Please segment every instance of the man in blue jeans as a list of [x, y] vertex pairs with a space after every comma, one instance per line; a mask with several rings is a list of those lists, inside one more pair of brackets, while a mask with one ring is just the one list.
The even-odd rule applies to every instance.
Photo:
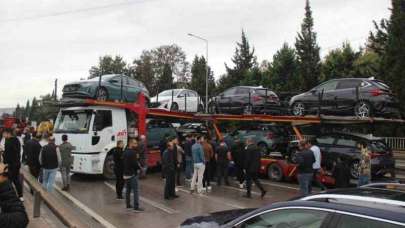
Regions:
[[55, 144], [55, 138], [52, 136], [48, 138], [48, 144], [43, 147], [40, 153], [39, 158], [41, 166], [43, 170], [43, 180], [42, 184], [45, 189], [49, 192], [53, 191], [53, 186], [55, 182], [55, 178], [57, 170], [61, 163], [61, 158], [59, 149]]
[[298, 172], [298, 176], [297, 176], [300, 188], [300, 191], [303, 196], [307, 195], [311, 193], [311, 190], [310, 185], [312, 184], [313, 174], [313, 163], [315, 162], [315, 158], [313, 153], [310, 149], [310, 145], [308, 144], [306, 140], [301, 140], [299, 146], [300, 151], [297, 153], [296, 158], [297, 163], [298, 167], [297, 166]]
[[132, 190], [134, 194], [133, 203], [133, 208], [135, 212], [142, 212], [145, 210], [139, 207], [139, 182], [138, 178], [140, 169], [139, 158], [140, 160], [140, 153], [137, 141], [134, 139], [129, 139], [127, 148], [124, 153], [124, 178], [126, 185], [126, 205], [127, 209], [131, 208], [130, 202], [131, 194]]

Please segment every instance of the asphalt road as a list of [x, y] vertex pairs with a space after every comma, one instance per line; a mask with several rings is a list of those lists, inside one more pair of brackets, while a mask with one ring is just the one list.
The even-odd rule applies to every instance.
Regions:
[[[286, 200], [298, 195], [298, 188], [296, 184], [271, 182], [267, 180], [261, 180], [265, 188], [268, 192], [265, 198], [261, 200], [259, 190], [253, 186], [253, 198], [249, 199], [242, 197], [246, 190], [238, 188], [236, 182], [232, 182], [232, 186], [217, 186], [213, 184], [212, 192], [205, 194], [190, 194], [188, 188], [184, 187], [178, 187], [177, 193], [180, 197], [174, 200], [167, 201], [163, 199], [163, 194], [164, 180], [162, 180], [159, 173], [148, 174], [146, 179], [140, 181], [140, 194], [141, 198], [140, 205], [146, 210], [142, 214], [126, 209], [124, 200], [117, 200], [115, 197], [115, 182], [106, 180], [98, 176], [80, 175], [73, 175], [72, 178], [71, 190], [69, 192], [55, 191], [55, 193], [71, 207], [75, 207], [82, 212], [80, 216], [82, 220], [86, 220], [86, 217], [91, 218], [92, 222], [87, 224], [91, 227], [157, 227], [161, 228], [170, 227], [177, 227], [186, 219], [190, 217], [204, 215], [216, 211], [245, 208], [259, 207], [273, 202]], [[56, 184], [60, 187], [60, 175], [58, 175]]]

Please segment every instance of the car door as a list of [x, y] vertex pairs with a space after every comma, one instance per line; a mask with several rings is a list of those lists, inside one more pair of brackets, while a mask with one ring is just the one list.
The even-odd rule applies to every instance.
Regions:
[[[126, 91], [125, 87], [126, 81], [124, 77], [120, 75], [118, 75], [113, 77], [108, 80], [108, 84], [107, 88], [108, 88], [109, 99], [114, 100], [126, 100]], [[121, 86], [122, 88], [122, 97], [121, 94]]]
[[177, 103], [180, 111], [185, 111], [185, 106], [186, 102], [185, 101], [187, 94], [187, 90], [182, 90], [175, 98], [174, 96], [174, 100], [173, 102]]
[[356, 87], [360, 86], [360, 85], [362, 81], [361, 80], [353, 79], [349, 79], [345, 80], [339, 80], [336, 90], [337, 108], [337, 110], [342, 111], [352, 110], [354, 107], [357, 101], [356, 94]]
[[314, 112], [312, 111], [317, 111], [320, 105], [321, 110], [330, 110], [334, 105], [334, 101], [333, 90], [335, 90], [338, 82], [335, 80], [330, 80], [316, 87], [308, 92], [305, 98], [304, 103], [308, 109], [309, 111]]
[[186, 107], [188, 112], [197, 112], [198, 108], [198, 96], [196, 92], [190, 90], [188, 91], [187, 92], [187, 107]]
[[232, 110], [235, 112], [242, 113], [247, 105], [250, 103], [249, 98], [250, 88], [244, 87], [237, 87], [237, 88], [231, 102], [232, 106]]
[[226, 90], [217, 97], [217, 105], [218, 109], [222, 112], [227, 112], [231, 111], [231, 106], [232, 98], [234, 95], [236, 90], [236, 87], [231, 88]]
[[337, 105], [336, 96], [336, 89], [338, 82], [337, 80], [330, 80], [332, 81], [328, 81], [325, 85], [322, 86], [318, 92], [318, 95], [320, 92], [321, 96], [321, 100], [316, 103], [321, 105], [321, 110], [329, 112], [334, 110], [335, 109]]
[[269, 228], [267, 227], [276, 228], [289, 228], [293, 227], [308, 228], [324, 228], [328, 227], [328, 223], [333, 213], [321, 209], [293, 208], [278, 208], [264, 212], [260, 212], [256, 215], [251, 216], [244, 220], [235, 224], [231, 227], [238, 228]]
[[137, 99], [137, 97], [138, 93], [142, 91], [142, 88], [140, 82], [137, 81], [130, 78], [126, 76], [124, 76], [125, 80], [123, 81], [127, 82], [125, 84], [125, 88], [127, 100], [131, 102], [135, 102]]

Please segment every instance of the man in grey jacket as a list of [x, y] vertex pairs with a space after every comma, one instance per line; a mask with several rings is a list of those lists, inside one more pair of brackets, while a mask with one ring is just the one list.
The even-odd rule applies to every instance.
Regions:
[[62, 143], [59, 147], [61, 158], [61, 163], [60, 170], [62, 178], [62, 182], [63, 186], [61, 190], [68, 191], [70, 187], [70, 168], [72, 164], [73, 160], [72, 154], [72, 150], [73, 150], [77, 149], [69, 143], [68, 140], [68, 136], [66, 135], [62, 135]]

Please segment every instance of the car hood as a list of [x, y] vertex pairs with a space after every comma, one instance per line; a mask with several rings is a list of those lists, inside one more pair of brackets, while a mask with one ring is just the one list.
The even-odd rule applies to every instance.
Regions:
[[199, 216], [187, 219], [181, 225], [182, 228], [212, 228], [219, 227], [235, 219], [256, 209], [257, 208], [249, 208], [245, 209], [239, 209], [223, 211], [215, 212], [208, 214], [210, 215], [204, 216]]
[[291, 97], [290, 101], [290, 105], [295, 101], [300, 98], [305, 96], [308, 95], [309, 92], [305, 92], [300, 94], [299, 94], [292, 97]]

